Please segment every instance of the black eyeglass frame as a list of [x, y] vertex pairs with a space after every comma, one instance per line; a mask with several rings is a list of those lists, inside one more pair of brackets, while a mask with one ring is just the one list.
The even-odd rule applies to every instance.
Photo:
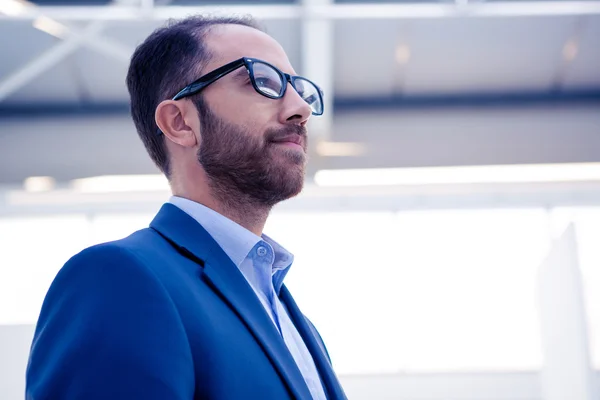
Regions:
[[[274, 99], [282, 98], [285, 95], [288, 81], [297, 92], [295, 84], [296, 80], [301, 80], [306, 81], [314, 86], [317, 90], [321, 107], [321, 112], [319, 113], [313, 111], [312, 114], [318, 116], [322, 115], [324, 111], [323, 94], [322, 90], [318, 85], [306, 78], [299, 76], [293, 76], [283, 72], [268, 62], [254, 58], [242, 57], [218, 68], [202, 76], [195, 81], [185, 87], [174, 96], [171, 100], [179, 100], [197, 94], [205, 88], [219, 79], [243, 66], [247, 69], [252, 84], [256, 92], [266, 97]], [[254, 76], [254, 63], [261, 63], [270, 67], [277, 72], [280, 77], [282, 83], [279, 95], [270, 95], [261, 91], [257, 85]]]

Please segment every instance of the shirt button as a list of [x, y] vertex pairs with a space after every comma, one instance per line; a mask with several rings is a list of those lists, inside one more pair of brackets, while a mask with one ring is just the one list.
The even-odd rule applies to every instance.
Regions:
[[262, 257], [263, 255], [264, 257], [267, 253], [267, 249], [265, 247], [261, 246], [257, 248], [257, 254]]

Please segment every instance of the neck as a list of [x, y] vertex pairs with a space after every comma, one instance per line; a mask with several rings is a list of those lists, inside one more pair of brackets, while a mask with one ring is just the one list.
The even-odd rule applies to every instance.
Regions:
[[183, 185], [178, 185], [171, 183], [173, 195], [187, 199], [201, 204], [215, 211], [240, 225], [258, 236], [261, 236], [271, 207], [259, 204], [244, 193], [235, 193], [231, 190], [225, 190], [214, 185], [194, 185], [190, 188]]
[[271, 208], [267, 206], [258, 204], [254, 201], [244, 194], [228, 192], [224, 193], [215, 188], [211, 190], [212, 205], [205, 205], [233, 221], [257, 235], [261, 236], [268, 216]]

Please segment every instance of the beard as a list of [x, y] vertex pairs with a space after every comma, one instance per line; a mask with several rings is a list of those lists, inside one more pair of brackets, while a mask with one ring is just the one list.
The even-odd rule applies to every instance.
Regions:
[[[305, 126], [292, 125], [279, 129], [266, 131], [260, 136], [242, 127], [227, 122], [217, 116], [204, 104], [200, 101], [198, 105], [201, 127], [201, 141], [197, 156], [198, 161], [209, 179], [209, 185], [222, 202], [231, 206], [244, 207], [243, 203], [271, 208], [276, 204], [297, 195], [302, 190], [305, 176], [307, 138]], [[293, 135], [302, 136], [304, 152], [275, 143], [276, 140]]]

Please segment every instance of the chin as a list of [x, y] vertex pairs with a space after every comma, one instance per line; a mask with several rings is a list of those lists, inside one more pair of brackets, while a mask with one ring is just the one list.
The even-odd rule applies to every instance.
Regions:
[[[302, 165], [306, 164], [307, 159], [307, 155], [305, 150], [297, 148], [283, 148], [283, 146], [276, 146], [275, 153], [280, 153], [279, 154], [279, 157], [283, 156], [287, 161], [297, 165]], [[274, 156], [277, 157], [277, 154]]]
[[299, 168], [293, 168], [293, 171], [289, 170], [282, 174], [278, 185], [279, 201], [283, 201], [296, 196], [302, 191], [304, 184], [304, 180], [305, 176], [303, 167]]

